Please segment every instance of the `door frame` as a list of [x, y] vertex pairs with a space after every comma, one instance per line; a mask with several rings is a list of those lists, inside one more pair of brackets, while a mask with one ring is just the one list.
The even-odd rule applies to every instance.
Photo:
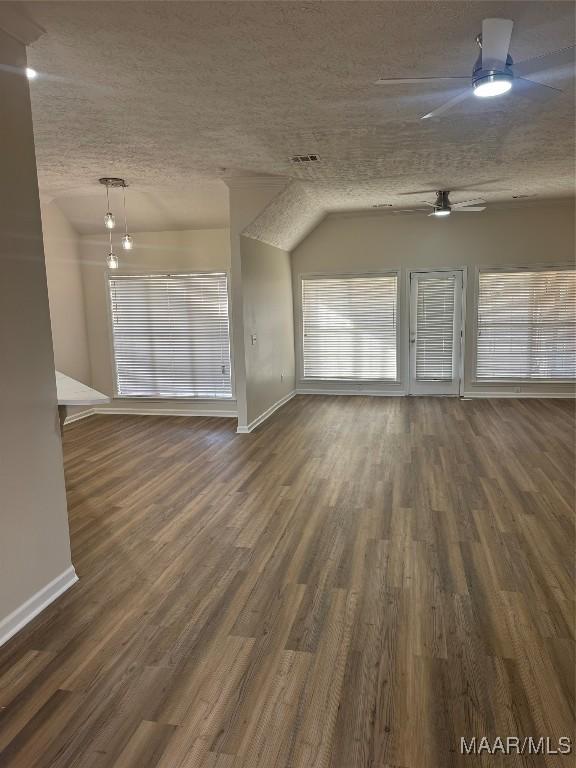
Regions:
[[457, 396], [463, 397], [464, 393], [465, 354], [466, 350], [465, 344], [466, 338], [467, 291], [468, 271], [467, 267], [462, 265], [455, 266], [423, 267], [406, 268], [405, 293], [406, 321], [406, 330], [404, 344], [405, 366], [406, 396], [427, 396], [425, 395], [416, 395], [411, 392], [411, 355], [410, 351], [411, 311], [411, 286], [413, 274], [436, 272], [462, 272], [461, 323], [461, 344], [459, 368], [459, 384]]

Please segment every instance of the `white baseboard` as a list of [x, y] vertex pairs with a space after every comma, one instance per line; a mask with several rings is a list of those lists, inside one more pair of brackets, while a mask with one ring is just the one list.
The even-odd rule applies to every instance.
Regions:
[[262, 423], [297, 394], [298, 393], [294, 390], [275, 403], [258, 417], [247, 426], [237, 426], [237, 434], [247, 434], [254, 430], [258, 426]]
[[140, 407], [137, 409], [113, 405], [109, 407], [105, 406], [97, 406], [75, 414], [66, 417], [64, 424], [66, 425], [93, 415], [146, 415], [163, 416], [206, 417], [237, 418], [237, 410], [219, 410], [215, 409], [207, 410], [203, 410], [187, 407], [180, 407], [163, 409], [159, 409]]
[[95, 414], [96, 412], [95, 408], [91, 408], [84, 411], [74, 414], [67, 416], [65, 420], [64, 424], [67, 425], [74, 422], [88, 417]]
[[473, 391], [471, 392], [466, 392], [462, 395], [463, 399], [467, 399], [488, 398], [492, 399], [511, 398], [519, 399], [530, 398], [547, 399], [554, 398], [575, 399], [576, 393], [546, 392], [519, 392], [501, 391], [481, 392]]
[[[576, 398], [576, 393], [572, 392], [565, 393], [559, 392], [550, 393], [548, 392], [518, 392], [504, 391], [479, 391], [465, 392], [461, 397], [464, 399], [487, 398], [537, 398], [541, 399], [554, 398]], [[326, 395], [331, 396], [335, 395], [356, 396], [400, 397], [408, 396], [405, 391], [387, 391], [389, 392], [367, 390], [363, 391], [350, 391], [331, 389], [321, 389], [298, 388], [295, 394], [302, 395]]]
[[75, 583], [79, 580], [72, 564], [68, 569], [42, 588], [9, 615], [0, 621], [0, 646], [5, 643]]
[[406, 395], [406, 392], [402, 390], [384, 391], [378, 390], [352, 390], [348, 391], [340, 389], [329, 389], [331, 388], [321, 389], [298, 388], [295, 394], [312, 395], [325, 395], [364, 396], [393, 397], [402, 397]]
[[137, 409], [130, 409], [123, 407], [109, 407], [97, 406], [88, 410], [66, 417], [65, 424], [66, 425], [93, 415], [148, 415], [161, 416], [210, 417], [233, 418], [237, 418], [237, 411], [224, 411], [216, 410], [202, 411], [186, 408], [176, 408], [160, 410], [141, 408]]

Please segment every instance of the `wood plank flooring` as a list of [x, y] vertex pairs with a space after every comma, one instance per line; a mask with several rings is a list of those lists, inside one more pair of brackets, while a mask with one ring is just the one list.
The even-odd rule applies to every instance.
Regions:
[[477, 400], [298, 396], [251, 435], [236, 435], [234, 420], [99, 415], [66, 427], [64, 440], [73, 558], [81, 581], [0, 651], [0, 765], [4, 768], [412, 768], [569, 766], [572, 757], [460, 755], [460, 737], [574, 736], [574, 403], [561, 400]]

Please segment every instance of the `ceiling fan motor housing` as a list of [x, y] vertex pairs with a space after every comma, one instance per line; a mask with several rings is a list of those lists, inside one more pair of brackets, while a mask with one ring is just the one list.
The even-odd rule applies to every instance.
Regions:
[[510, 54], [507, 54], [505, 65], [500, 67], [483, 68], [482, 61], [482, 50], [475, 63], [472, 74], [472, 84], [474, 89], [481, 84], [503, 80], [513, 81], [514, 76], [512, 68], [513, 64], [513, 60]]
[[438, 210], [451, 212], [451, 207], [449, 199], [449, 191], [439, 191], [438, 190], [434, 208]]

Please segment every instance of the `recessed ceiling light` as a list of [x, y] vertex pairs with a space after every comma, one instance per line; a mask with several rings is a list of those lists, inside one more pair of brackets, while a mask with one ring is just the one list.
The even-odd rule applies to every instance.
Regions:
[[27, 67], [25, 71], [26, 75], [29, 80], [33, 80], [36, 78], [38, 73], [33, 68]]

